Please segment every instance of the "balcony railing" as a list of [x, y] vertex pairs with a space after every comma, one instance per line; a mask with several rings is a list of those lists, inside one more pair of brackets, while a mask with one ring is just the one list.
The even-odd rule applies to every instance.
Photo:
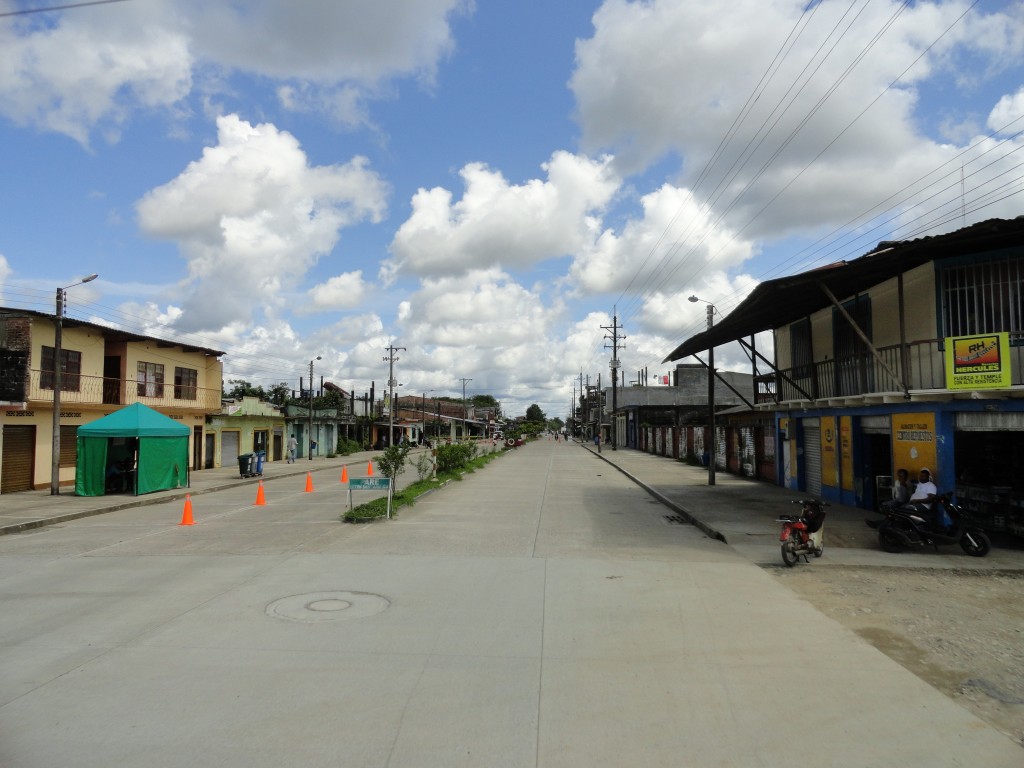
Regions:
[[[756, 377], [755, 382], [756, 403], [764, 403], [825, 399], [904, 392], [902, 384], [870, 352], [840, 359], [822, 361]], [[946, 388], [944, 353], [937, 339], [912, 342], [906, 346], [909, 390], [933, 390]], [[1024, 384], [1024, 346], [1011, 346], [1011, 384], [1016, 385]], [[898, 374], [902, 371], [899, 344], [878, 349], [879, 355], [891, 370]], [[1012, 334], [1011, 341], [1018, 342], [1024, 334]]]
[[[62, 406], [105, 404], [123, 406], [139, 403], [162, 410], [198, 410], [210, 412], [219, 412], [221, 407], [221, 389], [184, 386], [168, 384], [157, 385], [151, 382], [145, 383], [131, 380], [63, 373], [62, 377], [61, 396]], [[28, 402], [53, 403], [53, 373], [49, 371], [30, 370], [29, 375]]]

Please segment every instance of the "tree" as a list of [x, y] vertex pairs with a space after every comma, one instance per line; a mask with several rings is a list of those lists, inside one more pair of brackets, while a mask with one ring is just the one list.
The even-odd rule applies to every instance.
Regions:
[[495, 418], [501, 418], [502, 415], [500, 402], [490, 395], [483, 395], [479, 394], [473, 396], [470, 400], [475, 407], [483, 409], [493, 409]]
[[224, 388], [222, 383], [223, 397], [231, 399], [240, 399], [245, 396], [256, 397], [261, 400], [265, 400], [267, 396], [262, 387], [252, 385], [249, 381], [238, 379], [228, 380], [228, 384], [233, 386], [229, 389]]
[[291, 395], [291, 390], [286, 382], [281, 382], [272, 386], [266, 391], [270, 402], [280, 406], [286, 405]]
[[526, 411], [525, 417], [528, 422], [536, 422], [542, 424], [546, 423], [546, 416], [540, 407], [536, 404], [532, 404]]
[[556, 432], [560, 432], [565, 425], [562, 419], [558, 417], [547, 420], [547, 427], [549, 431]]

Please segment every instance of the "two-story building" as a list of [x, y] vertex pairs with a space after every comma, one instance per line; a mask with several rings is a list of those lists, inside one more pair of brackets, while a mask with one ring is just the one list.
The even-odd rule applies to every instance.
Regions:
[[[72, 486], [75, 480], [77, 428], [132, 403], [142, 403], [191, 428], [190, 451], [192, 470], [204, 468], [204, 427], [207, 415], [220, 412], [222, 377], [221, 351], [155, 338], [70, 318], [63, 318], [60, 348], [59, 485]], [[56, 316], [33, 311], [0, 307], [0, 494], [42, 488], [51, 485], [56, 338]]]
[[[942, 235], [880, 244], [865, 256], [763, 283], [716, 326], [685, 341], [665, 359], [675, 360], [738, 340], [768, 373], [756, 377], [756, 409], [772, 412], [777, 423], [778, 483], [829, 499], [869, 508], [888, 497], [892, 476], [902, 467], [914, 478], [922, 467], [930, 469], [941, 492], [952, 492], [993, 529], [1024, 530], [1024, 217], [1011, 220], [990, 220]], [[774, 335], [774, 360], [769, 360], [746, 339], [766, 330]]]

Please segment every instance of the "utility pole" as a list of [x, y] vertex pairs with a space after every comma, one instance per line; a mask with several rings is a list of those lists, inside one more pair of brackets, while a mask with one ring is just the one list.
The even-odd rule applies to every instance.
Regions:
[[[308, 437], [307, 441], [308, 449], [308, 460], [313, 461], [313, 443], [314, 399], [313, 374], [314, 376], [314, 362], [323, 359], [318, 355], [315, 359], [310, 361], [309, 366], [310, 373], [309, 378], [309, 403], [308, 426]], [[301, 379], [300, 381], [300, 391], [301, 389]]]
[[53, 378], [53, 403], [52, 426], [51, 461], [51, 480], [50, 495], [59, 495], [60, 448], [60, 416], [63, 360], [62, 339], [62, 328], [66, 305], [66, 291], [70, 288], [95, 280], [99, 275], [93, 274], [71, 285], [57, 288], [55, 304]]
[[[715, 380], [714, 357], [714, 345], [708, 347], [708, 400], [710, 444], [710, 459], [708, 463], [708, 485], [713, 487], [716, 483], [716, 475], [715, 471], [717, 450], [717, 437], [715, 411]], [[707, 304], [707, 333], [712, 330], [714, 324], [715, 304], [694, 295], [687, 298], [691, 302], [702, 302]]]
[[611, 335], [603, 337], [611, 340], [613, 353], [610, 363], [612, 378], [612, 408], [610, 428], [611, 445], [613, 451], [617, 450], [617, 431], [616, 427], [617, 415], [617, 373], [620, 363], [618, 357], [619, 341], [626, 338], [625, 335], [619, 335], [620, 328], [617, 324], [616, 308], [613, 306], [613, 323], [611, 327], [601, 326], [605, 331], [610, 331]]
[[395, 407], [394, 388], [397, 383], [393, 375], [394, 362], [399, 359], [394, 353], [407, 350], [403, 347], [397, 347], [389, 345], [386, 349], [389, 354], [382, 360], [389, 363], [389, 377], [388, 381], [389, 391], [389, 429], [387, 447], [391, 447], [394, 439], [393, 428]]
[[463, 436], [464, 438], [468, 437], [468, 412], [466, 398], [466, 384], [474, 379], [471, 378], [463, 378], [459, 380], [462, 382], [463, 396], [463, 407], [464, 411], [463, 426]]
[[572, 398], [570, 402], [569, 420], [569, 429], [568, 433], [571, 438], [575, 431], [575, 403], [576, 399], [575, 390], [575, 376], [573, 379], [573, 389]]

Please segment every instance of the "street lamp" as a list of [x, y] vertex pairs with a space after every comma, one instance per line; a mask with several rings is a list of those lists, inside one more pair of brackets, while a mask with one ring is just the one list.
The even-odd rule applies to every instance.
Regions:
[[309, 383], [310, 389], [309, 393], [308, 436], [308, 446], [309, 450], [308, 460], [313, 460], [313, 407], [314, 387], [313, 383], [314, 369], [314, 362], [322, 359], [322, 356], [317, 356], [315, 360], [311, 360], [309, 366]]
[[[708, 354], [708, 398], [710, 445], [708, 468], [708, 486], [715, 486], [715, 469], [717, 448], [716, 444], [717, 440], [715, 418], [715, 398], [714, 349], [713, 345], [709, 345]], [[691, 303], [702, 302], [707, 304], [707, 330], [711, 330], [713, 326], [715, 307], [711, 302], [701, 299], [694, 294], [687, 298]]]
[[60, 445], [60, 413], [62, 361], [62, 326], [66, 300], [65, 292], [70, 288], [95, 280], [99, 274], [93, 274], [75, 283], [56, 290], [55, 323], [53, 394], [52, 441], [51, 485], [50, 491], [51, 495], [59, 495]]
[[474, 379], [471, 378], [463, 378], [461, 379], [463, 391], [463, 409], [464, 413], [463, 424], [463, 439], [468, 439], [468, 411], [466, 397], [466, 384]]

